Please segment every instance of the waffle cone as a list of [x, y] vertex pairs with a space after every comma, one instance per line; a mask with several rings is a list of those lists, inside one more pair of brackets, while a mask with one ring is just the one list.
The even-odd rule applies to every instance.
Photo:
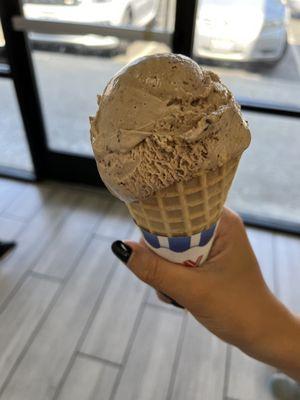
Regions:
[[207, 229], [219, 219], [238, 165], [240, 157], [229, 161], [217, 169], [201, 171], [190, 180], [185, 182], [176, 183], [169, 187], [158, 192], [148, 199], [127, 204], [130, 213], [138, 226], [154, 234], [168, 237], [185, 236], [189, 236], [203, 231]]

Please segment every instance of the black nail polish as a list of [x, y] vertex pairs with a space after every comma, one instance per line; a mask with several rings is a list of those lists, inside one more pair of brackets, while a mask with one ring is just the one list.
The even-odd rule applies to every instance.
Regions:
[[1, 257], [5, 255], [11, 251], [16, 245], [16, 243], [14, 242], [7, 242], [9, 243], [0, 242], [0, 257]]
[[128, 261], [132, 253], [132, 249], [126, 244], [121, 241], [116, 241], [112, 243], [111, 247], [112, 251], [123, 263], [127, 264]]

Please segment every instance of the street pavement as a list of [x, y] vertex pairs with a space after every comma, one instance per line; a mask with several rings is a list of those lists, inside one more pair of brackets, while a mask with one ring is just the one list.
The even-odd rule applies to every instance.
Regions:
[[[113, 57], [85, 56], [80, 55], [35, 51], [33, 56], [47, 130], [49, 146], [56, 150], [88, 155], [92, 155], [89, 139], [89, 129], [88, 116], [94, 114], [96, 109], [96, 95], [101, 93], [107, 82], [125, 63], [139, 56], [169, 50], [166, 46], [153, 42], [134, 42], [128, 48], [126, 53]], [[253, 142], [243, 158], [228, 203], [239, 211], [280, 218], [300, 223], [300, 184], [298, 174], [300, 167], [299, 147], [300, 147], [299, 120], [252, 113], [246, 113], [245, 117], [249, 122], [253, 136]], [[289, 47], [282, 61], [272, 68], [248, 69], [228, 65], [208, 66], [217, 72], [238, 98], [247, 98], [272, 103], [284, 104], [291, 107], [299, 107], [300, 89], [300, 20], [292, 20], [289, 33]], [[24, 134], [11, 82], [0, 79], [0, 164], [29, 169], [31, 166], [24, 138]]]

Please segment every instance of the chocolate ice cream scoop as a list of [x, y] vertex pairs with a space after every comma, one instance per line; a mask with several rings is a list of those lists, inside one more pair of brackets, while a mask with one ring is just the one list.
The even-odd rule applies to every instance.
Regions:
[[241, 114], [240, 109], [233, 96], [215, 73], [206, 70], [185, 56], [169, 54], [160, 54], [141, 58], [121, 69], [108, 84], [99, 100], [99, 109], [95, 117], [91, 119], [91, 140], [99, 172], [104, 182], [115, 196], [126, 202], [147, 199], [157, 192], [168, 187], [177, 182], [188, 181], [201, 170], [211, 170], [220, 167], [229, 160], [240, 156], [250, 143], [250, 131]]

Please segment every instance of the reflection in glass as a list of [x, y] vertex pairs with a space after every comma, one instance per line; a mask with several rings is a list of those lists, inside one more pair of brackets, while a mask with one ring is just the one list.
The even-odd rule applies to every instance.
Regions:
[[199, 6], [195, 35], [194, 56], [206, 57], [212, 59], [222, 59], [236, 61], [266, 61], [275, 62], [281, 59], [287, 44], [287, 24], [288, 14], [287, 9], [283, 3], [279, 0], [201, 0]]
[[271, 0], [199, 0], [194, 41], [194, 57], [200, 64], [212, 69], [220, 75], [223, 80], [233, 91], [236, 96], [242, 99], [256, 100], [270, 104], [276, 103], [289, 108], [299, 107], [300, 87], [300, 15], [290, 10], [291, 1]]
[[[157, 53], [170, 52], [170, 48], [163, 43], [138, 41], [127, 43], [116, 38], [86, 35], [82, 36], [68, 36], [69, 50], [62, 53], [54, 52], [52, 44], [58, 44], [65, 39], [60, 35], [47, 35], [44, 51], [34, 51], [33, 56], [44, 114], [46, 124], [48, 144], [53, 149], [57, 151], [88, 155], [92, 154], [89, 136], [89, 116], [94, 115], [97, 107], [96, 96], [101, 93], [109, 80], [117, 71], [127, 63], [141, 56]], [[157, 28], [173, 31], [176, 1], [172, 0], [119, 0], [97, 1], [50, 0], [27, 0], [23, 7], [27, 17], [57, 20], [70, 20], [78, 22], [103, 22], [116, 25], [126, 23], [135, 26], [143, 26], [153, 22]], [[118, 45], [118, 51], [103, 51], [105, 46]], [[93, 39], [96, 51], [92, 52], [86, 50], [92, 46]], [[79, 51], [75, 51], [75, 44], [82, 43]], [[35, 48], [40, 39], [36, 35]]]
[[140, 56], [147, 54], [169, 52], [170, 50], [166, 45], [155, 42], [141, 42], [137, 41], [130, 44], [127, 48], [126, 53], [111, 57], [84, 56], [76, 54], [63, 54], [37, 51], [33, 53], [35, 66], [45, 118], [49, 145], [54, 150], [88, 155], [92, 154], [89, 136], [89, 122], [88, 117], [95, 114], [97, 105], [96, 96], [102, 92], [107, 83], [115, 73], [127, 63]]
[[[24, 13], [27, 18], [69, 22], [98, 24], [100, 25], [144, 27], [148, 25], [154, 24], [159, 10], [159, 0], [24, 0]], [[38, 45], [59, 45], [71, 47], [83, 48], [87, 50], [99, 50], [97, 51], [117, 50], [124, 45], [122, 41], [116, 37], [95, 35], [91, 34], [87, 35], [54, 35], [31, 33], [30, 38]]]
[[252, 214], [263, 217], [268, 217], [300, 223], [300, 160], [299, 156], [300, 138], [299, 132], [300, 122], [296, 119], [251, 113], [244, 113], [249, 123], [252, 134], [252, 143], [241, 159], [236, 178], [229, 196], [229, 205], [241, 212]]

